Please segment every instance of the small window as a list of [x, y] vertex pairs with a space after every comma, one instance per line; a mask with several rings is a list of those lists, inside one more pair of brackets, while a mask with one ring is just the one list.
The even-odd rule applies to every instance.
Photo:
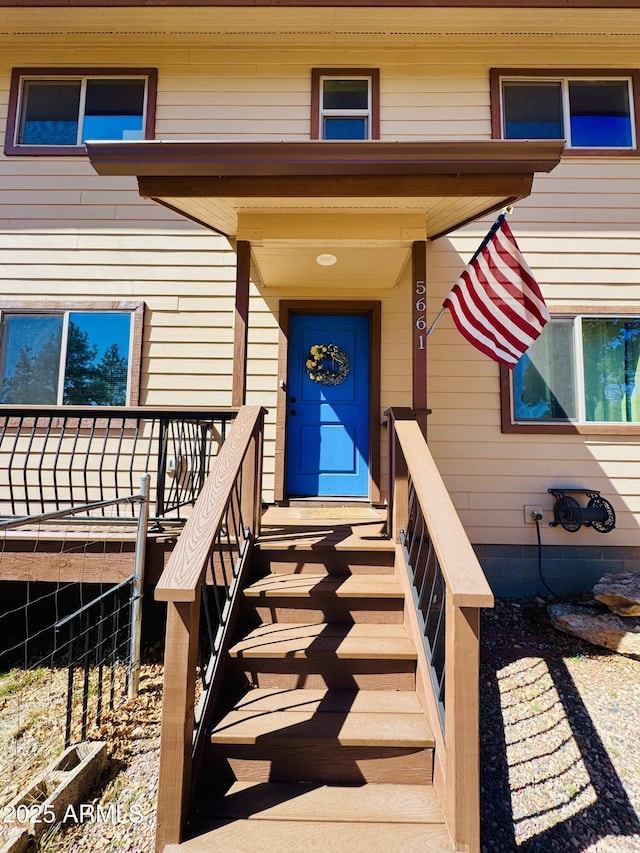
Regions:
[[321, 92], [321, 135], [323, 139], [347, 139], [360, 140], [369, 139], [370, 129], [370, 81], [365, 78], [345, 79], [323, 78]]
[[554, 318], [545, 326], [542, 333], [513, 369], [511, 378], [512, 418], [515, 424], [536, 424], [568, 421], [579, 424], [640, 424], [640, 317], [583, 316]]
[[13, 75], [10, 97], [5, 154], [64, 154], [85, 153], [84, 144], [87, 139], [114, 140], [132, 140], [152, 137], [155, 108], [156, 77], [155, 71], [120, 73], [73, 74], [61, 71], [52, 75], [26, 69], [15, 69]]
[[1, 379], [0, 402], [6, 404], [121, 406], [132, 400], [131, 387], [134, 376], [132, 365], [136, 360], [132, 352], [134, 337], [135, 311], [46, 311], [41, 312], [11, 311], [3, 312], [1, 328]]
[[379, 75], [377, 70], [352, 69], [348, 70], [314, 69], [312, 73], [312, 138], [328, 140], [366, 140], [379, 138]]
[[506, 139], [565, 139], [569, 150], [632, 149], [636, 147], [634, 92], [637, 74], [606, 79], [574, 75], [554, 77], [548, 73], [545, 78], [539, 73], [518, 75], [496, 71], [492, 73], [492, 98], [497, 100], [499, 114], [494, 123], [494, 136]]
[[502, 88], [504, 124], [504, 139], [564, 139], [564, 127], [562, 109], [562, 94], [560, 82], [505, 81]]

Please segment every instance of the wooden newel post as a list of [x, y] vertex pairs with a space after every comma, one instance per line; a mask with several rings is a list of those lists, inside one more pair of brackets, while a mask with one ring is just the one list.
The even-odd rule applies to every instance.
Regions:
[[260, 534], [262, 511], [262, 488], [263, 466], [264, 442], [264, 409], [254, 431], [255, 449], [255, 456], [254, 511], [253, 526], [254, 536], [257, 538]]
[[249, 526], [253, 536], [257, 538], [260, 531], [262, 492], [263, 427], [264, 418], [264, 412], [257, 423], [249, 443], [242, 467], [241, 511], [244, 524]]
[[447, 595], [446, 610], [446, 664], [445, 687], [446, 777], [446, 792], [445, 803], [447, 823], [456, 850], [480, 851], [479, 754], [479, 627], [480, 611], [478, 607], [457, 607]]
[[200, 586], [195, 590], [195, 600], [188, 602], [168, 601], [165, 653], [165, 668], [164, 677], [157, 815], [163, 819], [156, 823], [155, 853], [162, 853], [166, 844], [180, 842], [190, 805], [191, 791], [192, 747], [194, 724], [195, 685], [200, 607]]
[[410, 408], [391, 408], [385, 412], [388, 428], [388, 473], [389, 477], [388, 494], [388, 515], [389, 535], [392, 541], [398, 542], [400, 530], [406, 530], [408, 519], [408, 471], [405, 458], [397, 438], [395, 426], [397, 420], [413, 420], [413, 414]]
[[248, 444], [246, 453], [242, 464], [241, 487], [240, 504], [242, 521], [245, 526], [250, 528], [252, 535], [255, 530], [255, 518], [256, 486], [257, 472], [256, 467], [257, 439], [255, 430]]

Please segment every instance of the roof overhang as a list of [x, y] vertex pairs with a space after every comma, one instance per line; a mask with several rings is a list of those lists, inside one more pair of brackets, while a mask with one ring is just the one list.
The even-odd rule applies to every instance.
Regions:
[[[550, 172], [559, 161], [563, 147], [562, 141], [488, 141], [406, 142], [229, 142], [189, 141], [87, 142], [87, 148], [92, 165], [100, 175], [137, 176], [140, 195], [235, 240], [250, 240], [258, 276], [265, 285], [295, 286], [308, 262], [314, 260], [321, 246], [326, 253], [339, 246], [341, 254], [340, 274], [351, 268], [350, 286], [381, 286], [395, 283], [413, 241], [436, 238], [529, 195], [535, 172]], [[362, 265], [362, 247], [367, 247], [368, 271]], [[305, 281], [312, 285], [316, 279], [306, 276]]]

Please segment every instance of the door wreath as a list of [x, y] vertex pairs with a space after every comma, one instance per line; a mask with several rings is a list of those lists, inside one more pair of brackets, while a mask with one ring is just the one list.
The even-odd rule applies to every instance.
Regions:
[[344, 382], [350, 371], [350, 359], [345, 351], [335, 344], [314, 344], [310, 348], [305, 361], [305, 367], [308, 377], [313, 381], [323, 385], [338, 385]]

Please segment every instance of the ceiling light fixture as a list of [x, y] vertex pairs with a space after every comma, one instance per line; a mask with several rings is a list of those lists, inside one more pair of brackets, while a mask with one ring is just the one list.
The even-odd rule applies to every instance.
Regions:
[[337, 261], [337, 257], [332, 254], [327, 253], [325, 254], [321, 254], [317, 256], [316, 261], [319, 265], [324, 266], [330, 266], [334, 265]]

